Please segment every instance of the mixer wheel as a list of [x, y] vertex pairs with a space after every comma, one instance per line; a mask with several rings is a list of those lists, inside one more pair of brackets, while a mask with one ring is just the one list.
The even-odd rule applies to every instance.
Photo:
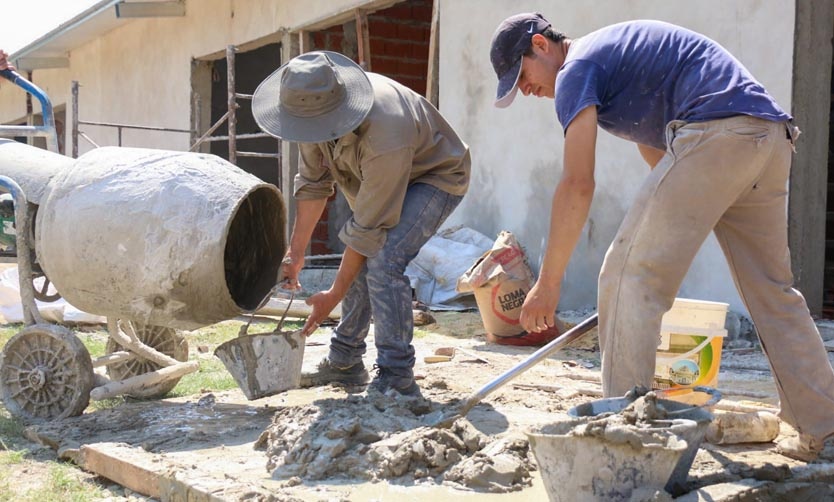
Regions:
[[[184, 337], [172, 328], [144, 324], [139, 322], [122, 320], [122, 322], [129, 322], [140, 341], [158, 351], [179, 361], [186, 361], [188, 357], [188, 344]], [[132, 359], [107, 366], [107, 373], [111, 380], [122, 380], [147, 373], [161, 368], [160, 364], [135, 355]], [[149, 387], [135, 390], [128, 393], [131, 397], [142, 399], [162, 397], [174, 388], [179, 383], [179, 378], [164, 381]], [[125, 350], [114, 338], [109, 338], [106, 345], [106, 353], [110, 354], [114, 352]]]
[[14, 416], [29, 420], [51, 420], [80, 415], [87, 406], [94, 380], [91, 357], [82, 342], [69, 330], [58, 325], [37, 324], [25, 328], [8, 341], [0, 354], [0, 394], [7, 410]]

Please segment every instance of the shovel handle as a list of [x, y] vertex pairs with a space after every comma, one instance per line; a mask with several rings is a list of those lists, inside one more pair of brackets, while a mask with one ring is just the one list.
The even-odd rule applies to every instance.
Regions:
[[460, 410], [459, 415], [464, 416], [485, 397], [515, 378], [548, 356], [581, 337], [598, 325], [598, 315], [596, 313], [586, 319], [536, 351], [526, 359], [495, 379], [485, 385], [466, 400]]

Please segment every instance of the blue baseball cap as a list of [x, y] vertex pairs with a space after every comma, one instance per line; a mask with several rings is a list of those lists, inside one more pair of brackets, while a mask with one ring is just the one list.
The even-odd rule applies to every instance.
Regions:
[[498, 86], [495, 107], [504, 108], [510, 105], [515, 97], [518, 89], [517, 85], [521, 70], [522, 57], [530, 47], [532, 36], [543, 32], [552, 25], [540, 13], [524, 13], [512, 16], [506, 19], [499, 25], [492, 38], [490, 56], [491, 62], [498, 79]]

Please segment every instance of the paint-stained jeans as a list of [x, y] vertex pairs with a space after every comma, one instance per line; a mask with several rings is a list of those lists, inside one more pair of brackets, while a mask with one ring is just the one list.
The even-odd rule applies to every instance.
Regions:
[[667, 152], [643, 184], [607, 252], [599, 279], [599, 310], [603, 388], [605, 396], [621, 396], [635, 384], [649, 386], [653, 379], [657, 341], [663, 313], [669, 310], [695, 254], [713, 230], [725, 256], [740, 295], [751, 316], [773, 371], [781, 403], [780, 416], [800, 431], [821, 438], [834, 432], [834, 374], [819, 334], [802, 295], [792, 287], [793, 279], [787, 239], [787, 186], [790, 169], [792, 144], [798, 131], [790, 125], [743, 116], [698, 123], [672, 122], [667, 129]]
[[329, 358], [336, 366], [348, 366], [360, 362], [366, 350], [365, 340], [372, 316], [374, 321], [374, 339], [378, 352], [376, 363], [402, 376], [412, 376], [415, 359], [412, 343], [413, 331], [412, 295], [409, 279], [404, 272], [408, 264], [462, 200], [462, 196], [452, 195], [428, 184], [417, 183], [408, 187], [399, 223], [388, 231], [385, 244], [377, 255], [367, 259], [366, 264], [351, 286], [342, 302], [342, 318], [331, 339]]

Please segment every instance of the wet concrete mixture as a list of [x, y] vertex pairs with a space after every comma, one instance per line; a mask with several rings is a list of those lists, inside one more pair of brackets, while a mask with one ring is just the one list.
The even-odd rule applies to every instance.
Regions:
[[[206, 392], [198, 397], [129, 402], [114, 408], [86, 413], [82, 416], [29, 427], [28, 437], [53, 448], [58, 455], [133, 490], [159, 500], [429, 500], [547, 500], [548, 494], [526, 432], [567, 419], [570, 408], [601, 399], [599, 354], [592, 335], [548, 358], [494, 392], [448, 429], [434, 426], [439, 418], [457, 410], [463, 400], [531, 354], [535, 348], [500, 346], [485, 342], [478, 313], [434, 313], [437, 323], [424, 327], [415, 341], [422, 398], [381, 395], [373, 391], [351, 392], [332, 386], [294, 390], [249, 402], [240, 391]], [[806, 464], [777, 454], [774, 443], [714, 444], [702, 442], [677, 501], [831, 500], [834, 496], [834, 445], [829, 444], [818, 461]], [[763, 353], [756, 347], [741, 343], [726, 345], [718, 384], [725, 397], [716, 407], [715, 413], [778, 412], [776, 394]], [[327, 352], [327, 332], [308, 339], [304, 361], [305, 370], [312, 369]], [[449, 362], [427, 363], [438, 349], [458, 348]], [[796, 434], [782, 422], [778, 437]], [[375, 358], [371, 342], [364, 362], [369, 366]], [[191, 354], [198, 359], [209, 354]]]

